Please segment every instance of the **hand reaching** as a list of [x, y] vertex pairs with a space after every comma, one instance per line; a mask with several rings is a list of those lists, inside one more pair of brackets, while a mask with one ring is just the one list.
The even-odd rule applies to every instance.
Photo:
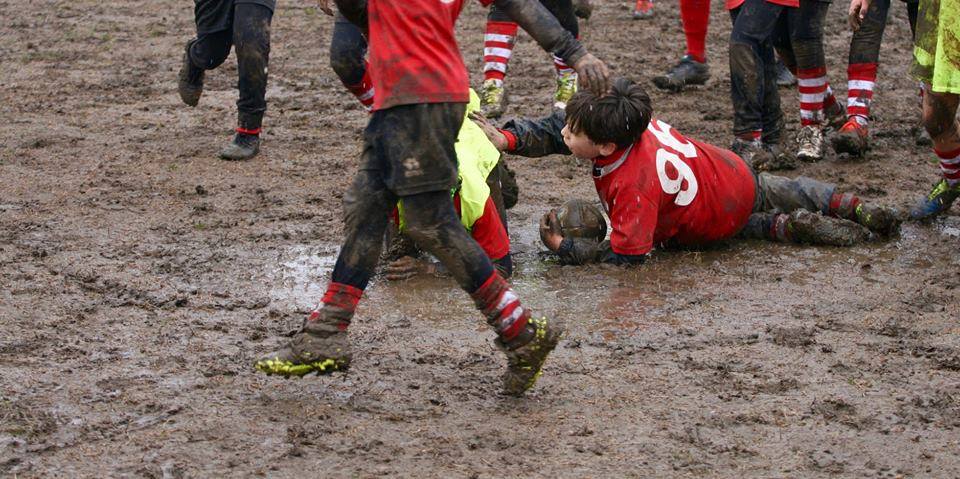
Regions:
[[498, 151], [505, 151], [508, 146], [507, 137], [480, 112], [471, 112], [468, 118], [481, 127], [483, 131], [492, 144], [496, 147]]
[[870, 6], [871, 0], [851, 0], [851, 1], [848, 13], [848, 22], [854, 32], [859, 30]]
[[555, 210], [552, 210], [542, 216], [540, 222], [539, 229], [541, 240], [547, 248], [554, 252], [558, 250], [563, 240], [561, 226]]
[[415, 258], [408, 256], [404, 256], [390, 263], [385, 269], [386, 279], [391, 281], [406, 280], [414, 277], [420, 274], [432, 274], [436, 273], [436, 266], [425, 260]]

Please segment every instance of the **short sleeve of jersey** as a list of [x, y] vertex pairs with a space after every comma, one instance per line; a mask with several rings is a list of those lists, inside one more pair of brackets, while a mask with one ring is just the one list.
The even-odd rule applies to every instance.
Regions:
[[621, 184], [616, 193], [613, 202], [608, 206], [612, 229], [610, 240], [611, 248], [615, 253], [623, 255], [641, 255], [649, 253], [653, 248], [655, 231], [657, 226], [658, 206], [655, 200], [650, 198], [639, 188], [634, 185], [627, 185]]

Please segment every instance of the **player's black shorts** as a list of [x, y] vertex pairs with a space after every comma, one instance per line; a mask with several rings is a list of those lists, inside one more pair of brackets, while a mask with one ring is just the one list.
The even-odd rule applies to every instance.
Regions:
[[399, 196], [405, 196], [428, 192], [450, 190], [456, 187], [458, 181], [457, 160], [454, 146], [464, 119], [466, 105], [462, 103], [429, 103], [402, 105], [373, 112], [364, 134], [364, 148], [361, 160], [361, 169], [375, 171], [390, 191]]
[[277, 0], [195, 0], [195, 19], [198, 37], [200, 35], [226, 30], [231, 28], [233, 17], [233, 8], [235, 4], [242, 3], [249, 3], [262, 5], [274, 12]]

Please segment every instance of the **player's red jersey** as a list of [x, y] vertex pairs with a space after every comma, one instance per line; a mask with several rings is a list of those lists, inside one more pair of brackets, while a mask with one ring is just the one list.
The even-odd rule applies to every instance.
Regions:
[[732, 237], [744, 226], [753, 209], [756, 190], [754, 175], [745, 162], [732, 152], [709, 144], [686, 138], [661, 121], [653, 119], [639, 141], [606, 157], [595, 159], [593, 171], [595, 185], [611, 221], [612, 231], [610, 238], [612, 250], [617, 254], [638, 255], [649, 253], [653, 247], [670, 241], [683, 245], [696, 245]]
[[[370, 69], [376, 94], [373, 111], [408, 104], [451, 102], [468, 102], [468, 76], [455, 38], [454, 27], [465, 0], [369, 0], [368, 5], [370, 60]], [[489, 5], [494, 0], [479, 0], [482, 5]]]

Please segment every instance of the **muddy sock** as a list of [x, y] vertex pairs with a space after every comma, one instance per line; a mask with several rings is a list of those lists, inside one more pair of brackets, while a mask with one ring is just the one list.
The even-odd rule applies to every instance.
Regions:
[[791, 228], [790, 227], [790, 215], [786, 214], [778, 214], [770, 216], [768, 225], [766, 225], [766, 236], [768, 240], [779, 242], [793, 242], [794, 240]]
[[511, 22], [487, 21], [484, 39], [484, 80], [494, 80], [502, 84], [517, 36], [518, 24]]
[[352, 85], [343, 84], [358, 100], [361, 103], [365, 110], [370, 111], [374, 100], [375, 90], [369, 72], [369, 63], [365, 61], [364, 72], [360, 83]]
[[363, 293], [362, 289], [348, 285], [331, 281], [326, 292], [317, 308], [312, 311], [306, 320], [304, 329], [316, 332], [320, 331], [331, 333], [347, 330]]
[[512, 290], [507, 282], [495, 271], [471, 296], [474, 300], [476, 305], [486, 317], [488, 322], [494, 329], [505, 346], [509, 349], [515, 349], [529, 342], [532, 338], [532, 333], [528, 327], [530, 312], [521, 305], [519, 299]]
[[828, 207], [825, 215], [850, 220], [855, 222], [859, 222], [859, 215], [861, 200], [855, 195], [851, 193], [835, 193], [831, 196]]
[[827, 87], [826, 75], [826, 71], [825, 67], [808, 69], [799, 69], [797, 74], [800, 99], [800, 104], [801, 126], [819, 126], [823, 118], [824, 98]]
[[960, 184], [960, 148], [952, 151], [940, 151], [935, 148], [935, 152], [939, 159], [941, 171], [949, 186], [954, 187]]
[[558, 79], [567, 75], [576, 75], [576, 71], [571, 67], [566, 64], [563, 59], [553, 54], [554, 65]]
[[877, 63], [859, 63], [848, 65], [848, 89], [847, 112], [848, 118], [854, 120], [862, 126], [866, 128], [868, 122], [869, 114], [877, 72]]

